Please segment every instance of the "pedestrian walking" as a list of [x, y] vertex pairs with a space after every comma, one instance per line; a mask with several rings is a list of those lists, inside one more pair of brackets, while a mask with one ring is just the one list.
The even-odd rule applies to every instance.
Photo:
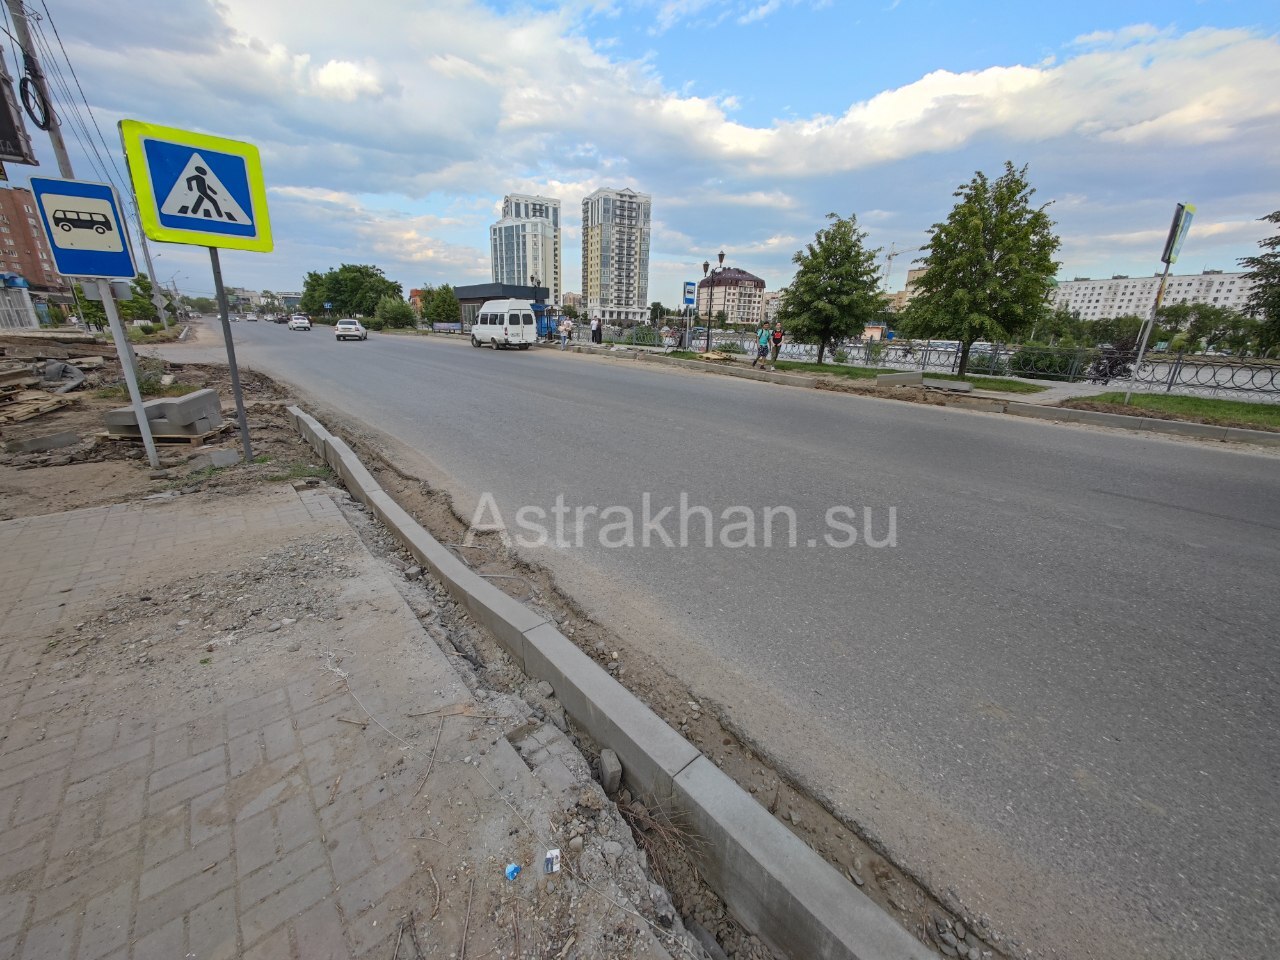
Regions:
[[766, 324], [762, 322], [758, 328], [756, 337], [757, 343], [756, 357], [753, 360], [752, 365], [753, 369], [758, 363], [762, 365], [767, 361], [769, 353], [769, 347], [771, 336], [771, 332]]
[[783, 341], [784, 337], [784, 333], [781, 322], [776, 322], [770, 337], [771, 357], [771, 369], [776, 369], [776, 364]]
[[560, 349], [563, 351], [567, 349], [567, 344], [572, 328], [572, 323], [566, 316], [561, 322], [559, 326], [560, 342]]

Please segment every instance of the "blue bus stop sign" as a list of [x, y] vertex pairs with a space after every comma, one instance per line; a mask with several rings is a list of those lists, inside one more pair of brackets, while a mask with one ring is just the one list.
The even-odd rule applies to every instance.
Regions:
[[37, 204], [41, 224], [49, 242], [57, 270], [65, 276], [91, 278], [134, 278], [137, 274], [117, 195], [112, 185], [84, 181], [31, 177], [31, 188]]

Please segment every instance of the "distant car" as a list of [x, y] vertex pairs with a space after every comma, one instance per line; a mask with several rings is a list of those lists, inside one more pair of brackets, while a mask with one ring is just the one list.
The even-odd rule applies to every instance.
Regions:
[[335, 338], [339, 341], [348, 339], [367, 340], [367, 331], [357, 319], [340, 319], [335, 326]]
[[292, 316], [289, 320], [287, 325], [289, 330], [297, 330], [310, 331], [312, 328], [310, 320], [304, 316]]
[[260, 318], [255, 314], [248, 314], [243, 318], [247, 321], [252, 322], [257, 322]]

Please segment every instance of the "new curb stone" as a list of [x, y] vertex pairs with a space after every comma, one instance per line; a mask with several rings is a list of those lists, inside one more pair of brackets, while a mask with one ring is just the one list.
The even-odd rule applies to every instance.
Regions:
[[689, 818], [696, 832], [712, 842], [702, 854], [708, 882], [746, 927], [779, 952], [807, 960], [924, 960], [932, 955], [904, 929], [766, 811], [695, 748], [616, 681], [551, 624], [474, 573], [433, 538], [384, 492], [344, 441], [333, 437], [314, 419], [295, 406], [287, 409], [299, 432], [322, 451], [331, 467], [348, 482], [348, 488], [432, 571], [476, 620], [490, 629], [530, 677], [548, 680], [565, 709], [601, 747], [613, 749], [623, 761], [625, 778], [650, 800]]

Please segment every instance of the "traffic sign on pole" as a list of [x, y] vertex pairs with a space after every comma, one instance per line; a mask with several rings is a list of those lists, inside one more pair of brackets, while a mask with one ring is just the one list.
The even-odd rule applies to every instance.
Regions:
[[119, 126], [144, 233], [154, 240], [262, 252], [274, 249], [259, 152], [253, 144], [132, 120], [121, 120]]
[[48, 240], [58, 272], [69, 277], [105, 278], [135, 278], [136, 271], [117, 195], [112, 185], [85, 181], [32, 177], [30, 183], [37, 204], [41, 224]]

